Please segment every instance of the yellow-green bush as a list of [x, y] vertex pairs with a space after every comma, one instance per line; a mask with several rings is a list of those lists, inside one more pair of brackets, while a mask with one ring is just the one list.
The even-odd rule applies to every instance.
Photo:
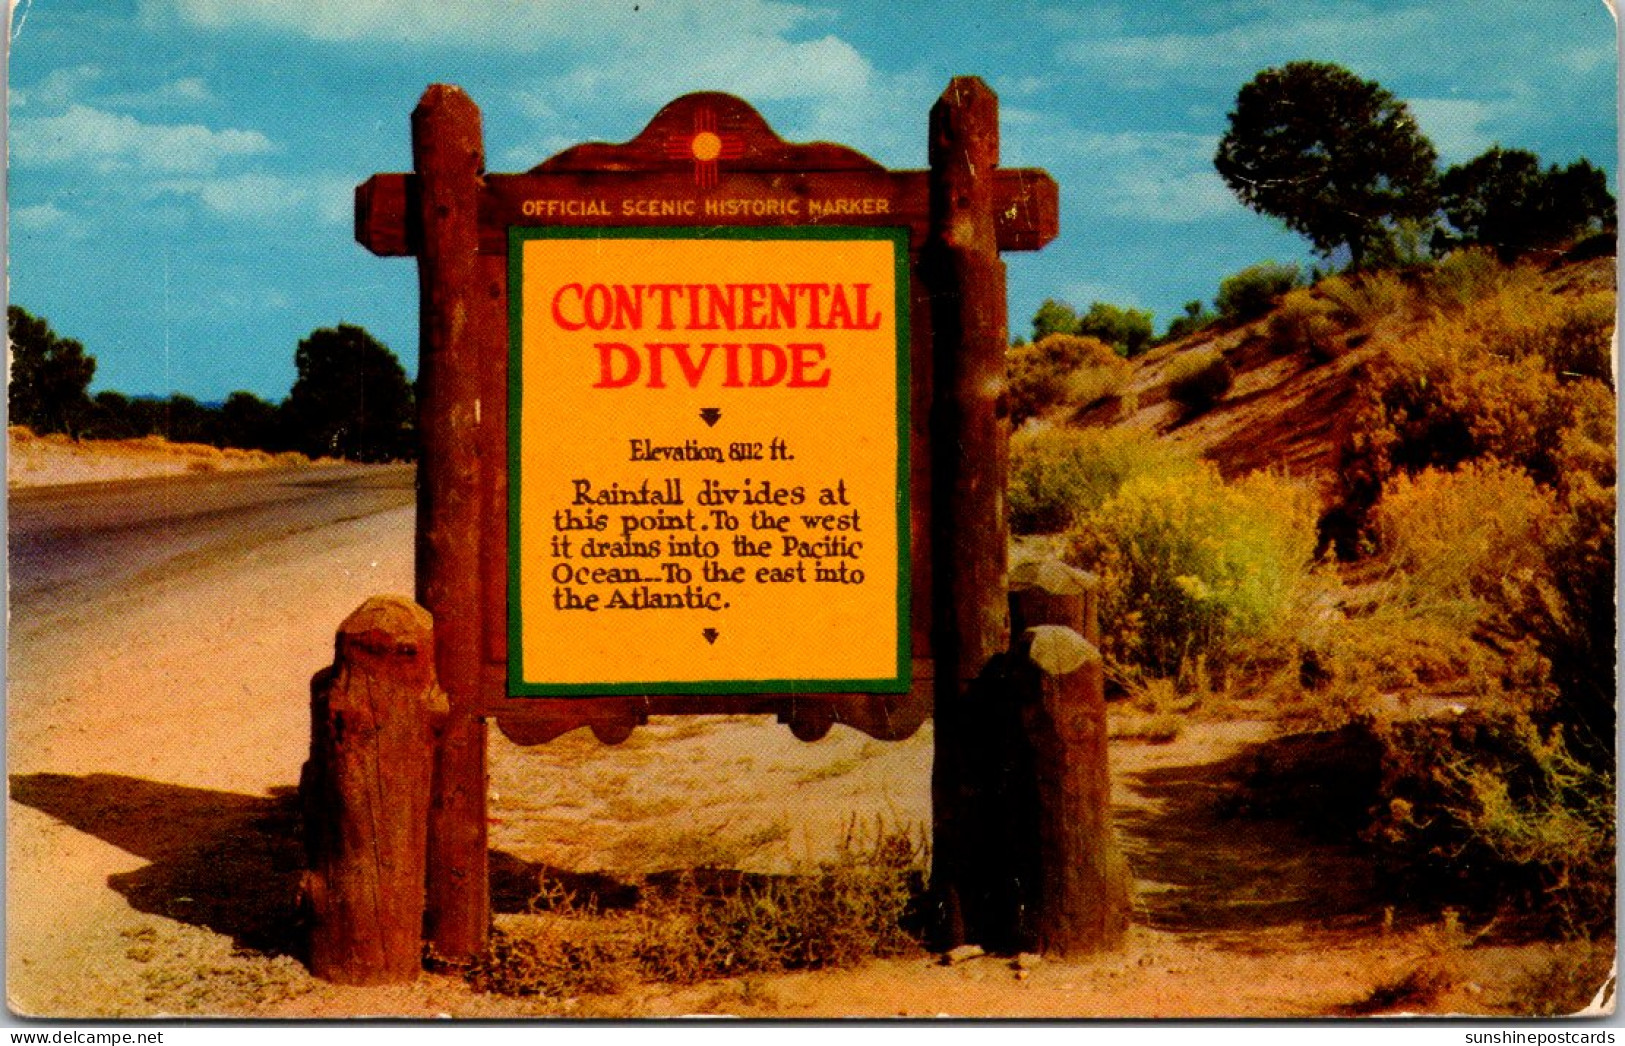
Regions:
[[1333, 303], [1318, 297], [1310, 290], [1300, 289], [1288, 294], [1268, 322], [1269, 347], [1277, 354], [1307, 353], [1315, 362], [1325, 362], [1339, 355], [1344, 347], [1340, 337], [1343, 329], [1338, 317], [1338, 307]]
[[1513, 362], [1534, 356], [1561, 381], [1587, 377], [1613, 386], [1612, 359], [1612, 336], [1615, 319], [1614, 294], [1600, 291], [1574, 300], [1539, 295], [1518, 303], [1516, 309], [1502, 309], [1487, 333], [1486, 348], [1492, 355], [1504, 355]]
[[1008, 502], [1011, 529], [1018, 534], [1056, 533], [1067, 530], [1078, 517], [1099, 508], [1131, 478], [1139, 476], [1158, 476], [1171, 479], [1191, 474], [1198, 466], [1192, 454], [1173, 444], [1130, 431], [1119, 430], [1051, 428], [1016, 433], [1011, 444]]
[[1168, 365], [1167, 384], [1169, 397], [1186, 408], [1191, 414], [1197, 414], [1212, 408], [1229, 391], [1234, 379], [1233, 369], [1221, 351], [1214, 348], [1202, 348], [1180, 355]]
[[1587, 935], [1608, 930], [1613, 924], [1615, 885], [1614, 775], [1611, 768], [1599, 768], [1575, 757], [1560, 732], [1542, 732], [1523, 714], [1469, 713], [1459, 716], [1373, 725], [1382, 747], [1381, 805], [1369, 835], [1387, 872], [1418, 884], [1435, 903], [1463, 903], [1485, 915], [1510, 915], [1528, 933]]
[[1431, 307], [1445, 312], [1460, 311], [1497, 294], [1510, 285], [1530, 282], [1534, 271], [1527, 267], [1510, 267], [1501, 263], [1492, 252], [1477, 248], [1456, 250], [1434, 266], [1422, 283], [1422, 298]]
[[1613, 764], [1616, 727], [1615, 652], [1617, 613], [1615, 602], [1615, 489], [1581, 473], [1574, 477], [1560, 503], [1561, 511], [1540, 535], [1540, 563], [1536, 568], [1505, 577], [1500, 585], [1486, 593], [1487, 612], [1481, 629], [1500, 647], [1533, 642], [1540, 655], [1553, 692], [1533, 709], [1536, 720], [1543, 728], [1561, 728], [1575, 752], [1598, 766]]
[[1174, 677], [1201, 664], [1210, 672], [1224, 673], [1239, 656], [1244, 642], [1263, 638], [1282, 627], [1312, 569], [1315, 540], [1313, 494], [1302, 485], [1279, 476], [1259, 473], [1228, 483], [1205, 462], [1183, 476], [1145, 475], [1132, 478], [1098, 508], [1080, 516], [1068, 536], [1068, 559], [1102, 578], [1101, 606], [1104, 652], [1119, 671], [1151, 677]]
[[845, 966], [916, 951], [920, 944], [905, 925], [924, 888], [925, 845], [912, 830], [896, 830], [877, 823], [872, 832], [852, 822], [834, 858], [801, 875], [740, 877], [709, 889], [688, 874], [668, 886], [646, 886], [632, 909], [601, 911], [593, 901], [580, 902], [566, 890], [541, 884], [532, 921], [495, 932], [486, 951], [463, 971], [474, 990], [509, 995], [550, 996], [618, 992], [639, 981], [690, 983], [712, 978]]
[[1008, 402], [1012, 424], [1017, 425], [1066, 403], [1083, 406], [1118, 391], [1131, 366], [1112, 347], [1094, 337], [1052, 333], [1032, 344], [1016, 346], [1008, 350]]
[[1584, 372], [1596, 372], [1604, 335], [1597, 305], [1589, 300], [1574, 304], [1535, 292], [1513, 279], [1470, 310], [1438, 314], [1374, 359], [1363, 373], [1348, 437], [1340, 448], [1335, 504], [1327, 519], [1327, 532], [1348, 555], [1369, 537], [1369, 515], [1390, 478], [1430, 468], [1452, 470], [1469, 461], [1494, 458], [1527, 471], [1540, 484], [1559, 489], [1577, 466], [1612, 479], [1613, 418], [1607, 386]]
[[1414, 295], [1399, 275], [1389, 270], [1355, 275], [1337, 275], [1322, 281], [1315, 289], [1335, 307], [1348, 321], [1366, 324], [1374, 323], [1386, 317], [1405, 313], [1410, 307]]
[[1266, 262], [1249, 267], [1221, 280], [1215, 302], [1221, 317], [1230, 322], [1239, 323], [1261, 316], [1267, 312], [1279, 298], [1299, 285], [1301, 281], [1298, 265]]

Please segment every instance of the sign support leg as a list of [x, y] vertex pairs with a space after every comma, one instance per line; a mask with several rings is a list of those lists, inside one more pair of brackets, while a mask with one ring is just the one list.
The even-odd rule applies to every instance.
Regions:
[[422, 440], [416, 542], [417, 599], [434, 617], [436, 670], [451, 702], [451, 714], [437, 750], [429, 829], [426, 934], [436, 956], [450, 961], [467, 960], [484, 948], [490, 920], [487, 843], [486, 722], [466, 711], [479, 700], [481, 639], [480, 562], [481, 536], [480, 487], [481, 461], [479, 368], [483, 345], [502, 334], [491, 322], [491, 305], [480, 296], [477, 208], [483, 158], [480, 113], [461, 88], [435, 84], [426, 91], [412, 116], [414, 166], [418, 177], [420, 304], [420, 428]]
[[994, 173], [999, 156], [997, 96], [978, 78], [955, 78], [931, 111], [929, 151], [930, 234], [925, 262], [932, 300], [936, 391], [932, 421], [936, 468], [934, 477], [936, 634], [933, 888], [940, 902], [944, 943], [958, 945], [976, 925], [976, 865], [991, 856], [978, 853], [978, 791], [972, 771], [978, 739], [975, 708], [968, 707], [970, 685], [985, 674], [1009, 648], [1005, 491], [1009, 428], [1005, 401], [1007, 326], [1004, 266], [998, 255], [994, 201]]

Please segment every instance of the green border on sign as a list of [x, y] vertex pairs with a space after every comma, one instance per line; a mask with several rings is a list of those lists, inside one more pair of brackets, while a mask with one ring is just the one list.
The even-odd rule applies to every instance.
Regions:
[[[513, 697], [835, 693], [902, 693], [910, 690], [912, 679], [910, 456], [911, 348], [908, 229], [900, 227], [825, 226], [752, 227], [641, 227], [511, 226], [509, 230], [508, 513], [508, 694]], [[897, 346], [896, 399], [898, 447], [897, 466], [897, 662], [895, 676], [876, 679], [790, 679], [576, 683], [527, 683], [523, 661], [519, 558], [521, 518], [520, 503], [523, 314], [522, 277], [523, 243], [536, 239], [580, 239], [886, 240], [892, 242], [895, 262], [895, 306]]]

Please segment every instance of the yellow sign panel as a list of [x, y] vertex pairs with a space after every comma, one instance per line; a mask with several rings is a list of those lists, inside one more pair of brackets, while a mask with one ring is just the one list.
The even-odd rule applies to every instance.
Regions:
[[907, 690], [909, 680], [907, 243], [904, 230], [857, 228], [717, 229], [515, 229], [511, 233], [509, 692], [519, 695]]

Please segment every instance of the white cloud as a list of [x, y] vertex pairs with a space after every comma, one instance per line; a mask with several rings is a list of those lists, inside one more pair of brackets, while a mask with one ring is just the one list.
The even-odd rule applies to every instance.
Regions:
[[100, 174], [124, 172], [209, 173], [227, 159], [273, 152], [273, 144], [260, 132], [234, 129], [214, 130], [198, 124], [149, 124], [129, 116], [74, 103], [61, 115], [36, 117], [22, 115], [12, 122], [10, 140], [12, 161], [22, 165], [45, 166], [83, 165]]
[[[872, 153], [923, 153], [924, 129], [904, 141], [892, 125], [899, 104], [919, 104], [909, 78], [884, 76], [851, 43], [828, 31], [832, 12], [773, 0], [630, 0], [581, 4], [554, 0], [492, 0], [476, 3], [441, 0], [347, 0], [343, 3], [295, 4], [280, 0], [176, 0], [180, 16], [195, 26], [221, 31], [241, 29], [277, 32], [328, 42], [388, 42], [412, 46], [463, 47], [508, 52], [555, 51], [561, 60], [542, 63], [558, 72], [540, 74], [532, 87], [513, 92], [519, 111], [552, 123], [549, 133], [575, 141], [606, 136], [590, 129], [579, 135], [551, 118], [558, 111], [577, 115], [566, 123], [578, 126], [608, 99], [620, 106], [646, 104], [652, 117], [655, 107], [691, 90], [720, 90], [777, 110], [775, 127], [790, 140], [842, 140]], [[517, 150], [523, 163], [530, 150]]]
[[477, 5], [449, 3], [444, 0], [346, 0], [342, 3], [290, 3], [285, 0], [177, 0], [175, 7], [183, 19], [205, 29], [258, 28], [331, 42], [381, 41], [413, 44], [454, 43], [522, 50], [534, 49], [537, 36], [558, 36], [583, 19], [581, 11], [566, 3], [497, 0]]
[[1094, 302], [1103, 302], [1125, 308], [1141, 308], [1138, 295], [1133, 289], [1120, 284], [1086, 280], [1072, 280], [1063, 284], [1058, 300], [1071, 306], [1080, 313], [1086, 312]]
[[97, 98], [98, 104], [110, 106], [132, 108], [144, 108], [210, 104], [216, 101], [214, 94], [201, 77], [184, 77], [144, 91], [121, 93]]
[[266, 222], [301, 219], [326, 225], [344, 224], [352, 219], [354, 183], [336, 176], [292, 177], [264, 172], [249, 172], [224, 178], [189, 184], [174, 184], [174, 191], [195, 194], [207, 210], [222, 217], [258, 222]]
[[1493, 144], [1494, 138], [1485, 128], [1499, 116], [1497, 105], [1479, 100], [1451, 98], [1420, 98], [1411, 100], [1408, 104], [1421, 131], [1436, 147], [1442, 163], [1446, 165], [1462, 162], [1479, 154]]
[[75, 67], [54, 69], [35, 84], [14, 87], [10, 96], [12, 107], [18, 109], [27, 107], [42, 108], [60, 108], [82, 97], [85, 91], [105, 74], [100, 67], [92, 65], [80, 65]]
[[46, 235], [70, 239], [81, 239], [91, 231], [90, 223], [50, 202], [14, 207], [9, 210], [9, 221], [13, 234], [23, 236]]
[[749, 0], [722, 5], [700, 0], [659, 0], [583, 3], [566, 0], [482, 0], [473, 3], [444, 0], [346, 0], [342, 2], [294, 3], [287, 0], [175, 0], [174, 7], [183, 20], [206, 30], [260, 29], [329, 42], [388, 42], [417, 46], [442, 45], [526, 52], [557, 42], [609, 41], [634, 45], [641, 40], [669, 43], [675, 36], [709, 25], [725, 32], [781, 32], [797, 24], [823, 19], [822, 13], [775, 0]]
[[1091, 69], [1120, 88], [1153, 89], [1173, 84], [1206, 85], [1217, 79], [1233, 78], [1238, 85], [1263, 66], [1311, 57], [1356, 64], [1392, 55], [1395, 40], [1436, 37], [1451, 28], [1439, 10], [1431, 8], [1373, 10], [1359, 3], [1340, 3], [1334, 6], [1306, 4], [1291, 8], [1268, 6], [1246, 21], [1209, 32], [1122, 33], [1075, 39], [1058, 48], [1061, 58]]
[[722, 90], [763, 102], [811, 99], [861, 99], [869, 89], [874, 72], [868, 61], [850, 45], [832, 35], [806, 42], [791, 42], [772, 35], [715, 34], [710, 40], [679, 50], [661, 45], [657, 40], [630, 44], [617, 52], [578, 67], [563, 79], [563, 88], [586, 98], [613, 85], [625, 97], [654, 104], [692, 90]]
[[14, 86], [10, 96], [13, 109], [62, 110], [76, 103], [109, 108], [140, 108], [208, 104], [217, 99], [202, 77], [184, 77], [143, 90], [99, 94], [93, 89], [107, 78], [101, 66], [85, 64], [72, 67], [54, 69], [34, 84]]
[[1210, 168], [1206, 170], [1177, 172], [1153, 171], [1127, 175], [1119, 179], [1107, 201], [1106, 214], [1177, 224], [1200, 221], [1235, 212], [1238, 203], [1216, 172]]
[[826, 20], [819, 12], [757, 0], [729, 5], [656, 0], [641, 5], [652, 15], [602, 46], [575, 45], [581, 57], [515, 95], [519, 110], [546, 118], [557, 112], [577, 114], [574, 127], [553, 125], [551, 132], [573, 139], [615, 137], [594, 129], [575, 134], [608, 99], [619, 107], [645, 105], [650, 117], [660, 105], [690, 91], [711, 90], [735, 94], [762, 108], [779, 134], [791, 141], [825, 140], [849, 144], [885, 162], [916, 162], [923, 157], [925, 135], [921, 113], [930, 102], [929, 85], [914, 74], [882, 74], [867, 57], [845, 39], [824, 31], [797, 40], [797, 34]]
[[1062, 205], [1085, 200], [1090, 214], [1174, 224], [1194, 222], [1235, 213], [1236, 203], [1211, 164], [1218, 138], [1183, 132], [1103, 132], [1051, 127], [1033, 132], [1045, 151], [1044, 164], [1062, 180]]

